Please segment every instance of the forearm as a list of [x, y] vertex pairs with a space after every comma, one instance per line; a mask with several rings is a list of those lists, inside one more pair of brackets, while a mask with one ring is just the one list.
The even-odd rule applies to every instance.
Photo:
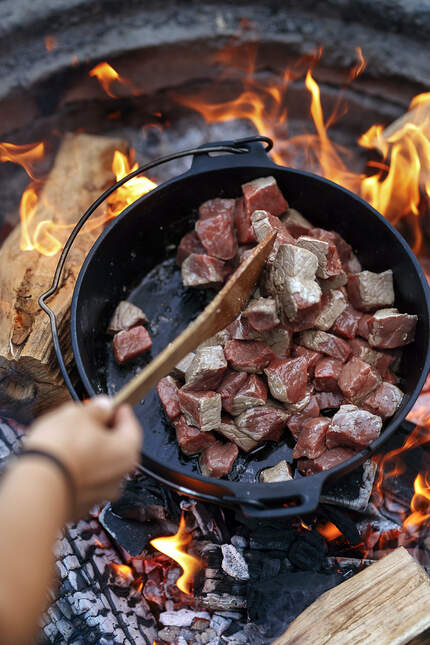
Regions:
[[0, 483], [0, 642], [4, 645], [27, 645], [37, 627], [39, 617], [43, 610], [48, 588], [53, 581], [54, 569], [53, 547], [59, 531], [68, 518], [70, 501], [66, 483], [62, 474], [55, 465], [42, 458], [29, 456], [17, 461], [10, 469]]

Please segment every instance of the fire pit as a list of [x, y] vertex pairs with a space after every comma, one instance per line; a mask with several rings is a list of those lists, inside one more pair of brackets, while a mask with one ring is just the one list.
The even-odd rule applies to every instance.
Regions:
[[[401, 2], [391, 9], [383, 3], [360, 3], [366, 26], [355, 3], [337, 1], [323, 8], [311, 1], [284, 8], [273, 2], [264, 7], [251, 3], [169, 3], [160, 8], [141, 9], [138, 2], [115, 5], [61, 4], [29, 13], [18, 1], [4, 18], [5, 76], [0, 97], [1, 130], [0, 157], [1, 163], [0, 192], [2, 196], [0, 308], [0, 458], [3, 462], [17, 449], [25, 427], [40, 411], [69, 398], [56, 364], [45, 314], [38, 309], [37, 298], [50, 284], [60, 250], [79, 216], [107, 185], [129, 173], [135, 158], [142, 162], [188, 147], [260, 133], [275, 139], [273, 158], [277, 163], [316, 172], [362, 195], [403, 233], [426, 271], [429, 229], [428, 178], [430, 99], [423, 93], [429, 82], [425, 44], [430, 26], [427, 14]], [[429, 491], [427, 451], [430, 383], [426, 385], [412, 412], [381, 454], [335, 484], [325, 486], [318, 511], [309, 516], [269, 523], [251, 521], [235, 512], [181, 497], [141, 474], [129, 480], [119, 501], [95, 510], [91, 518], [68, 527], [57, 546], [57, 562], [61, 583], [41, 626], [48, 643], [223, 643], [272, 643], [315, 599], [403, 545], [425, 569], [430, 567], [427, 539]], [[55, 305], [68, 365], [73, 369], [72, 353], [68, 349], [68, 315], [73, 286], [85, 255], [107, 222], [152, 187], [188, 168], [186, 160], [178, 160], [148, 176], [136, 178], [112, 197], [107, 207], [80, 236]]]

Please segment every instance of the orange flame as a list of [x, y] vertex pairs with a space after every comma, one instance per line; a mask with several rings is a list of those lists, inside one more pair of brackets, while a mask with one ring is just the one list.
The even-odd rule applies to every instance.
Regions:
[[21, 145], [17, 145], [7, 142], [0, 142], [0, 162], [12, 162], [21, 165], [32, 179], [35, 179], [33, 172], [33, 164], [44, 157], [45, 147], [43, 142], [33, 143]]
[[192, 540], [191, 534], [187, 532], [185, 521], [184, 514], [182, 513], [177, 533], [172, 536], [153, 539], [150, 543], [154, 548], [167, 555], [179, 564], [183, 568], [183, 573], [177, 581], [176, 584], [179, 589], [185, 593], [190, 595], [193, 580], [198, 571], [205, 565], [202, 560], [186, 552], [185, 549]]
[[332, 523], [332, 522], [328, 521], [324, 524], [319, 524], [316, 528], [319, 533], [328, 541], [332, 541], [336, 539], [342, 535], [341, 531]]
[[355, 49], [357, 56], [358, 60], [356, 64], [350, 71], [349, 76], [349, 80], [351, 81], [358, 77], [362, 73], [366, 67], [367, 63], [363, 55], [362, 48], [358, 46]]
[[415, 532], [419, 526], [430, 519], [430, 483], [428, 479], [429, 475], [427, 472], [426, 475], [418, 474], [414, 482], [414, 495], [411, 501], [410, 507], [412, 512], [403, 522], [403, 527], [409, 532]]
[[58, 42], [56, 38], [52, 36], [48, 35], [44, 38], [45, 47], [47, 51], [51, 51], [56, 48], [58, 47]]
[[[110, 217], [115, 217], [127, 206], [134, 202], [140, 197], [155, 188], [158, 184], [144, 176], [138, 176], [131, 179], [113, 193], [109, 199], [109, 205]], [[112, 168], [117, 182], [121, 179], [138, 168], [137, 161], [131, 167], [129, 159], [125, 154], [117, 150], [114, 154]]]
[[90, 77], [96, 77], [106, 94], [112, 98], [118, 98], [118, 96], [112, 92], [112, 85], [116, 82], [128, 87], [134, 95], [140, 94], [134, 87], [131, 81], [120, 76], [118, 72], [108, 63], [105, 61], [99, 63], [88, 72]]
[[126, 579], [133, 578], [133, 572], [130, 566], [124, 564], [120, 564], [112, 562], [110, 564], [111, 568], [115, 571], [116, 574]]

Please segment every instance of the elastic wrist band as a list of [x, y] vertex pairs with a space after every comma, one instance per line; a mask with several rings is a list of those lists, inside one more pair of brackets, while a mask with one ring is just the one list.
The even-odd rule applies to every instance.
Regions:
[[19, 458], [27, 456], [35, 456], [44, 458], [56, 465], [63, 475], [66, 482], [71, 502], [73, 513], [76, 506], [76, 488], [74, 479], [70, 471], [63, 461], [49, 452], [42, 450], [30, 448], [23, 448], [16, 456]]

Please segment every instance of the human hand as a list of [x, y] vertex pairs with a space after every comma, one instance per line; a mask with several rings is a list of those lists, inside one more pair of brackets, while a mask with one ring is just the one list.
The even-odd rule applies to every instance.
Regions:
[[82, 517], [96, 503], [117, 498], [120, 493], [120, 483], [124, 476], [133, 470], [138, 461], [142, 435], [141, 428], [130, 406], [122, 406], [114, 413], [112, 401], [106, 396], [99, 396], [83, 404], [69, 403], [37, 420], [24, 441], [24, 448], [44, 450], [59, 458], [69, 470], [74, 480], [76, 488], [76, 507], [74, 511], [75, 518]]

